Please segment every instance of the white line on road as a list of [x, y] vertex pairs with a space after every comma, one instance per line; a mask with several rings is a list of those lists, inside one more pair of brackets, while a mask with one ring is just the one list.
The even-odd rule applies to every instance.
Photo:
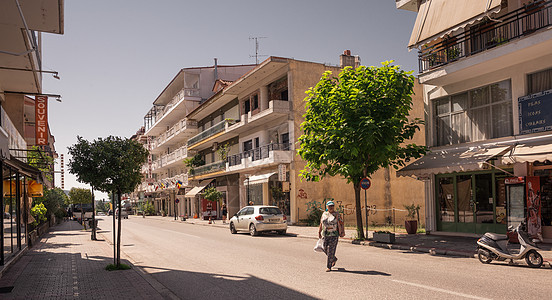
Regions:
[[176, 233], [187, 236], [197, 238], [201, 238], [201, 237], [194, 235], [184, 233], [177, 231], [166, 229], [161, 229], [161, 230], [172, 233]]
[[414, 283], [398, 280], [390, 280], [394, 282], [395, 282], [409, 285], [434, 291], [446, 293], [453, 295], [459, 296], [472, 299], [485, 300], [490, 300], [489, 298], [485, 298], [457, 292], [452, 291], [434, 287], [429, 286], [420, 284]]

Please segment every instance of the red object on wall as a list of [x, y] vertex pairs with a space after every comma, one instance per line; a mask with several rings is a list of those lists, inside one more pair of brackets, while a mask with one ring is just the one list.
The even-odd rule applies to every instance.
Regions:
[[527, 231], [530, 236], [535, 238], [539, 235], [542, 235], [541, 210], [540, 178], [536, 176], [526, 176], [526, 189], [527, 211]]
[[48, 125], [47, 112], [48, 96], [36, 96], [35, 99], [35, 141], [36, 145], [48, 145]]
[[202, 211], [202, 215], [204, 219], [208, 219], [209, 217], [210, 216], [216, 218], [217, 214], [217, 202], [210, 201], [206, 199], [202, 199], [201, 202]]

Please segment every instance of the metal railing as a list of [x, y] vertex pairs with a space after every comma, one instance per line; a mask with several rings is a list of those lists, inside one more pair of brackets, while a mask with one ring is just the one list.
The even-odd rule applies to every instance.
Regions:
[[419, 72], [423, 73], [429, 70], [443, 66], [462, 58], [484, 51], [509, 42], [520, 37], [533, 33], [538, 30], [552, 25], [552, 0], [545, 0], [535, 2], [496, 18], [498, 21], [483, 22], [460, 34], [450, 38], [445, 39], [438, 43], [421, 49], [418, 54], [419, 68]]
[[233, 166], [238, 165], [242, 163], [242, 159], [247, 158], [251, 158], [252, 161], [263, 159], [269, 157], [269, 153], [276, 150], [280, 150], [285, 151], [290, 150], [290, 143], [279, 143], [277, 144], [268, 144], [261, 147], [250, 150], [237, 154], [228, 157], [227, 159], [229, 166]]
[[164, 143], [168, 141], [173, 137], [183, 132], [189, 128], [195, 128], [193, 127], [197, 125], [197, 122], [185, 119], [181, 119], [181, 120], [177, 122], [177, 123], [154, 139], [152, 143], [152, 148], [155, 148], [160, 146]]
[[200, 142], [203, 140], [208, 138], [216, 134], [224, 131], [226, 127], [226, 123], [230, 121], [224, 120], [203, 131], [188, 140], [187, 145], [191, 146]]
[[226, 162], [224, 161], [220, 161], [216, 162], [197, 167], [196, 167], [192, 170], [190, 170], [190, 175], [193, 176], [197, 176], [209, 173], [215, 172], [220, 170], [224, 170], [226, 167]]

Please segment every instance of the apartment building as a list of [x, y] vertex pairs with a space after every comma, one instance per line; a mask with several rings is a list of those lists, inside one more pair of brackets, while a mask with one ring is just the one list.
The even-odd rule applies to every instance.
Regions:
[[500, 0], [467, 0], [463, 1], [445, 0], [396, 0], [397, 7], [418, 13], [408, 47], [418, 51], [419, 79], [423, 86], [423, 95], [427, 113], [427, 143], [431, 148], [431, 153], [400, 171], [399, 175], [415, 177], [426, 184], [426, 226], [431, 231], [479, 234], [489, 231], [505, 233], [509, 224], [515, 226], [525, 219], [528, 224], [528, 229], [533, 237], [548, 240], [552, 238], [552, 113], [552, 1]]
[[[279, 206], [288, 216], [288, 221], [295, 223], [307, 218], [311, 206], [324, 207], [325, 200], [333, 198], [344, 212], [346, 223], [355, 224], [354, 189], [342, 177], [327, 178], [320, 182], [307, 182], [298, 175], [306, 164], [296, 153], [298, 139], [302, 132], [300, 126], [304, 119], [306, 90], [316, 84], [327, 69], [337, 75], [345, 65], [358, 65], [359, 59], [346, 51], [341, 57], [341, 66], [329, 66], [324, 64], [279, 57], [270, 57], [239, 78], [232, 80], [217, 79], [213, 85], [212, 96], [202, 102], [187, 113], [179, 117], [195, 125], [187, 138], [183, 137], [181, 144], [171, 149], [185, 149], [185, 156], [175, 157], [174, 172], [156, 174], [151, 185], [144, 181], [145, 196], [164, 190], [172, 190], [180, 178], [185, 185], [174, 188], [174, 200], [168, 192], [161, 200], [156, 200], [156, 208], [164, 207], [169, 214], [175, 211], [179, 214], [200, 218], [221, 218], [221, 205], [203, 200], [202, 193], [207, 187], [215, 187], [221, 194], [231, 216], [248, 203]], [[391, 221], [393, 207], [404, 209], [403, 204], [424, 203], [423, 183], [407, 178], [396, 178], [394, 170], [383, 169], [372, 177], [373, 186], [367, 195], [370, 211], [370, 222], [382, 223]], [[411, 117], [423, 117], [423, 104], [420, 85], [416, 84], [415, 107]], [[423, 143], [425, 138], [422, 131], [413, 142]], [[157, 166], [166, 162], [153, 160], [154, 170], [160, 170]], [[187, 165], [181, 161], [186, 158], [191, 159]], [[150, 137], [154, 142], [158, 137]], [[401, 216], [399, 224], [405, 219]]]
[[185, 187], [189, 186], [188, 171], [183, 161], [193, 155], [195, 151], [188, 151], [188, 140], [197, 134], [198, 130], [197, 121], [186, 117], [187, 115], [214, 94], [214, 89], [225, 82], [233, 81], [252, 69], [255, 65], [236, 65], [230, 66], [218, 65], [215, 59], [215, 65], [207, 67], [196, 67], [181, 69], [155, 100], [152, 107], [144, 118], [144, 132], [140, 134], [140, 138], [144, 140], [147, 148], [150, 152], [148, 162], [142, 170], [145, 175], [145, 180], [137, 190], [144, 192], [144, 198], [153, 201], [156, 211], [161, 214], [168, 215], [180, 214], [175, 209], [175, 199], [183, 193]]
[[[0, 238], [0, 272], [2, 272], [27, 245], [28, 230], [27, 223], [20, 220], [29, 220], [32, 197], [42, 193], [42, 183], [48, 184], [45, 173], [27, 163], [27, 154], [30, 146], [37, 144], [31, 131], [35, 127], [34, 111], [38, 97], [43, 101], [40, 113], [46, 114], [44, 109], [48, 102], [42, 97], [42, 66], [41, 33], [63, 34], [63, 0], [51, 0], [38, 2], [26, 1], [4, 1], [0, 2], [0, 62], [0, 165], [3, 181], [0, 192], [0, 201], [2, 212]], [[36, 132], [44, 137], [38, 142], [45, 151], [41, 152], [46, 155], [53, 155], [53, 137], [47, 128], [47, 121], [41, 119], [41, 130]]]

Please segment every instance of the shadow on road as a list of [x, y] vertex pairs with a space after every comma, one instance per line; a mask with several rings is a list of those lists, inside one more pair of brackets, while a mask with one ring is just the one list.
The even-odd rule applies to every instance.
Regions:
[[180, 298], [185, 299], [232, 299], [255, 298], [260, 297], [264, 299], [318, 299], [311, 296], [267, 280], [252, 275], [240, 276], [238, 275], [196, 272], [146, 266], [140, 267], [147, 269], [150, 274], [169, 289]]
[[358, 271], [348, 270], [344, 268], [338, 268], [334, 271], [339, 272], [350, 273], [362, 275], [372, 275], [387, 276], [391, 276], [391, 274], [383, 272], [375, 271]]

